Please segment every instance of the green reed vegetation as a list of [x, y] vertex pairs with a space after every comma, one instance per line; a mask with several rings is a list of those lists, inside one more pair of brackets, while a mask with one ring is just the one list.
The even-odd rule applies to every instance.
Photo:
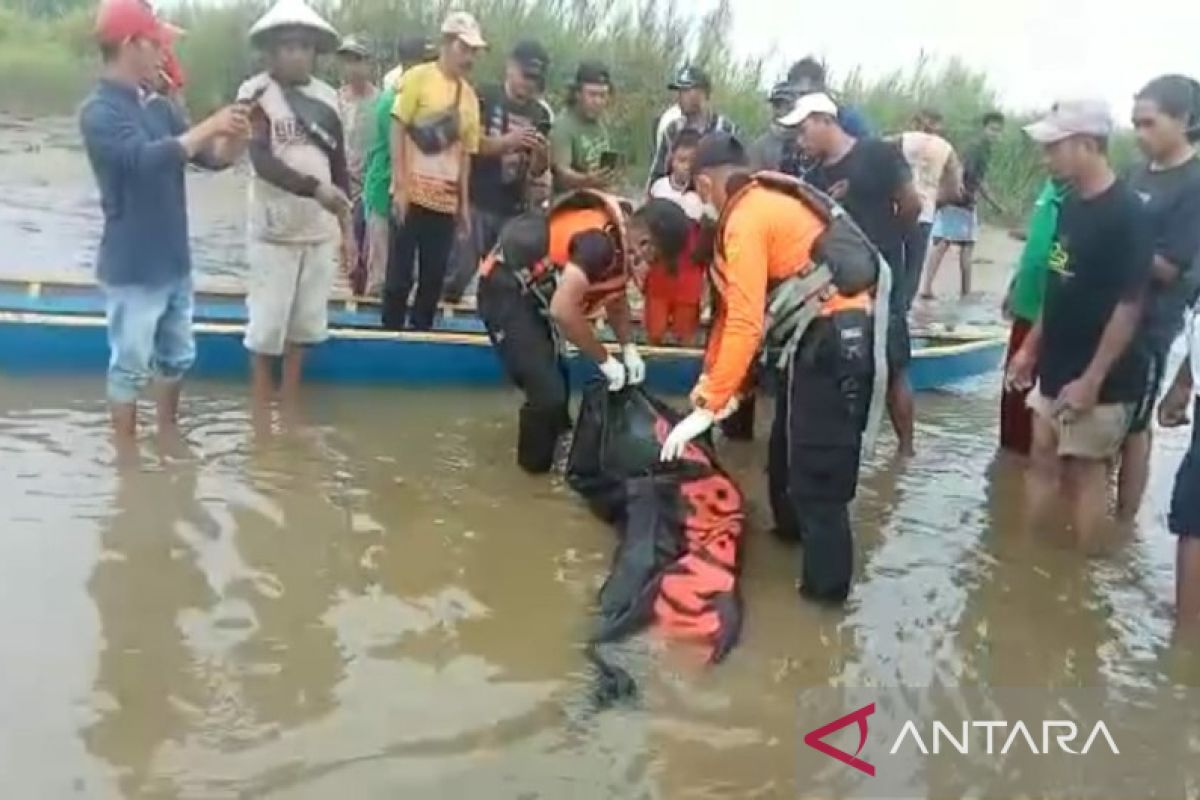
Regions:
[[[632, 0], [610, 4], [576, 0], [346, 0], [339, 4], [316, 2], [340, 31], [366, 36], [379, 56], [381, 72], [392, 65], [397, 42], [402, 36], [432, 33], [448, 9], [466, 7], [478, 16], [491, 46], [476, 68], [477, 81], [498, 81], [506, 52], [519, 38], [539, 38], [552, 55], [551, 100], [561, 105], [562, 91], [581, 58], [598, 58], [610, 64], [616, 88], [612, 126], [636, 173], [640, 173], [649, 157], [656, 117], [670, 102], [665, 79], [694, 53], [714, 77], [716, 105], [751, 134], [764, 130], [769, 119], [764, 90], [778, 76], [765, 71], [766, 52], [754, 59], [739, 59], [729, 46], [734, 11], [732, 0], [723, 0], [711, 12], [698, 18], [685, 12], [686, 0]], [[28, 115], [69, 113], [84, 95], [99, 65], [90, 34], [94, 3], [90, 0], [0, 0], [0, 110]], [[872, 79], [855, 70], [832, 76], [841, 99], [861, 105], [879, 131], [902, 131], [916, 110], [929, 105], [945, 114], [949, 135], [960, 149], [975, 137], [980, 115], [998, 105], [986, 75], [954, 60], [937, 63], [923, 59], [914, 66]], [[236, 0], [220, 3], [186, 1], [168, 6], [167, 16], [187, 30], [179, 51], [189, 78], [186, 101], [194, 114], [203, 114], [231, 98], [239, 82], [256, 70], [256, 57], [246, 43], [246, 30], [269, 4], [266, 0]], [[1043, 177], [1037, 152], [1023, 136], [1013, 116], [1007, 136], [997, 149], [990, 179], [994, 192], [1013, 216], [1022, 216]], [[1127, 140], [1117, 144], [1118, 160], [1131, 154]]]

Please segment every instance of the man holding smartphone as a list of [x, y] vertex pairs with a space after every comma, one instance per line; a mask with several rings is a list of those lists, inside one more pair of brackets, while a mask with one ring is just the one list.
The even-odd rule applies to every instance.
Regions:
[[605, 120], [612, 95], [611, 77], [607, 66], [599, 62], [583, 62], [578, 67], [575, 79], [569, 90], [566, 111], [556, 125], [552, 137], [553, 161], [556, 189], [560, 192], [578, 189], [612, 191], [617, 190], [622, 159], [613, 147], [611, 135]]
[[538, 41], [522, 41], [516, 45], [509, 56], [503, 85], [483, 87], [479, 94], [482, 135], [479, 152], [473, 157], [470, 186], [473, 226], [469, 236], [460, 237], [456, 242], [443, 295], [447, 302], [458, 302], [471, 286], [481, 258], [492, 250], [505, 223], [533, 205], [537, 187], [543, 178], [548, 178], [549, 162], [548, 138], [553, 122], [553, 112], [543, 98], [550, 56]]

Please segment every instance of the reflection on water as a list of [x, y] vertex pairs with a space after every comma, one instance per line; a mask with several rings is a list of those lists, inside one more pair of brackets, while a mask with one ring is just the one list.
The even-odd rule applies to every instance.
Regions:
[[[1089, 559], [1020, 524], [1021, 467], [994, 458], [996, 385], [919, 398], [919, 457], [904, 466], [879, 458], [864, 482], [856, 507], [860, 575], [848, 608], [834, 613], [801, 603], [794, 589], [794, 553], [770, 538], [761, 442], [723, 447], [723, 455], [752, 498], [743, 583], [747, 610], [744, 639], [724, 665], [705, 669], [694, 653], [642, 636], [621, 653], [643, 690], [639, 706], [592, 715], [587, 705], [589, 677], [581, 649], [592, 601], [606, 570], [615, 539], [557, 479], [529, 479], [512, 467], [516, 400], [509, 392], [420, 392], [322, 389], [309, 396], [307, 429], [255, 445], [241, 388], [210, 385], [189, 390], [185, 423], [197, 459], [119, 476], [112, 470], [101, 381], [0, 380], [0, 797], [534, 798], [777, 798], [810, 788], [795, 775], [800, 690], [825, 685], [1132, 687], [1200, 684], [1200, 655], [1172, 642], [1173, 540], [1165, 532], [1165, 508], [1187, 432], [1159, 436], [1152, 489], [1138, 530]], [[71, 119], [22, 124], [0, 117], [0, 272], [52, 272], [89, 266], [100, 223], [94, 192]], [[196, 263], [208, 275], [241, 271], [244, 179], [196, 175], [189, 182]], [[969, 304], [918, 308], [917, 319], [991, 319], [1005, 281], [1002, 267], [980, 275], [986, 293]]]
[[3, 382], [0, 386], [0, 655], [0, 797], [599, 797], [782, 797], [796, 794], [797, 695], [803, 687], [827, 685], [1147, 686], [1200, 683], [1197, 655], [1171, 645], [1172, 542], [1161, 517], [1186, 436], [1164, 434], [1155, 464], [1155, 483], [1140, 530], [1092, 560], [1056, 546], [1016, 525], [1020, 467], [993, 460], [993, 386], [921, 398], [921, 455], [907, 466], [876, 462], [858, 503], [860, 578], [845, 612], [803, 605], [795, 595], [791, 553], [768, 536], [760, 443], [725, 448], [754, 502], [744, 581], [747, 609], [745, 640], [719, 668], [703, 668], [692, 653], [643, 636], [624, 650], [644, 689], [640, 706], [592, 715], [586, 703], [589, 677], [581, 651], [590, 603], [607, 566], [614, 539], [556, 479], [528, 479], [511, 467], [515, 400], [510, 394], [324, 390], [311, 396], [309, 428], [255, 447], [242, 396], [229, 386], [197, 387], [186, 410], [195, 463], [159, 465], [119, 478], [111, 468], [100, 387], [93, 382]]

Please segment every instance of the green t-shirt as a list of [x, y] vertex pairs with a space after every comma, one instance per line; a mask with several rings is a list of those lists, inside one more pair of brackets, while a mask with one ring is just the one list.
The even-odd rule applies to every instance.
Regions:
[[600, 169], [601, 155], [606, 151], [613, 150], [608, 129], [602, 122], [583, 119], [572, 110], [568, 110], [556, 121], [551, 134], [551, 140], [555, 165], [583, 173], [594, 171]]
[[1010, 307], [1015, 318], [1034, 323], [1040, 315], [1043, 306], [1049, 258], [1056, 237], [1059, 213], [1066, 191], [1053, 181], [1048, 180], [1036, 201], [1029, 221], [1028, 235], [1010, 291]]
[[391, 201], [390, 193], [391, 177], [390, 129], [396, 93], [394, 88], [388, 88], [381, 92], [374, 107], [374, 118], [375, 132], [365, 161], [364, 176], [363, 201], [367, 211], [377, 216], [389, 216]]

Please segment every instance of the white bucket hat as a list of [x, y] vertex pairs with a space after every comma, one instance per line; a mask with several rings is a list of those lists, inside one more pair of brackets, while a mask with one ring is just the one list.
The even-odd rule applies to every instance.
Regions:
[[251, 43], [257, 47], [261, 47], [268, 33], [284, 28], [302, 28], [310, 30], [314, 33], [318, 52], [331, 52], [337, 49], [342, 40], [335, 29], [302, 0], [278, 0], [250, 29], [249, 36]]

